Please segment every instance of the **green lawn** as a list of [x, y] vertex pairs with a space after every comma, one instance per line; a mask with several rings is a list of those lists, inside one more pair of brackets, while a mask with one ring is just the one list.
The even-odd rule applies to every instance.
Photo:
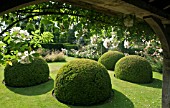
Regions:
[[[4, 84], [0, 83], [0, 108], [160, 108], [161, 106], [161, 95], [162, 89], [161, 91], [162, 79], [162, 75], [159, 73], [154, 72], [153, 75], [154, 75], [154, 79], [153, 83], [149, 84], [136, 84], [124, 81], [114, 78], [113, 73], [113, 71], [109, 71], [110, 76], [112, 81], [112, 87], [114, 91], [114, 96], [106, 102], [100, 105], [92, 106], [88, 107], [72, 106], [61, 103], [55, 99], [52, 95], [53, 85], [56, 73], [56, 69], [57, 71], [64, 63], [49, 63], [50, 71], [51, 71], [50, 75], [53, 79], [43, 84], [36, 86], [24, 88], [18, 88], [6, 87]], [[3, 79], [3, 67], [0, 67], [0, 81], [4, 80]], [[67, 58], [67, 61], [74, 59], [75, 58]]]

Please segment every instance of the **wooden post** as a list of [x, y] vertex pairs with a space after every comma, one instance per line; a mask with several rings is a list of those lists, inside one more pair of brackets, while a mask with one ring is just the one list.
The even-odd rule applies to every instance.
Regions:
[[144, 17], [144, 20], [148, 23], [158, 36], [160, 40], [162, 46], [163, 52], [163, 66], [164, 64], [163, 73], [163, 79], [162, 96], [162, 108], [170, 108], [170, 25], [163, 25], [159, 19], [155, 17], [151, 16], [146, 16], [148, 17]]

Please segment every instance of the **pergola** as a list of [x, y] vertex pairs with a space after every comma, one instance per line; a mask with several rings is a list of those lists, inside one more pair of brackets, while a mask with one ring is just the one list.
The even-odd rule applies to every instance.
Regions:
[[[145, 20], [151, 27], [159, 38], [160, 39], [163, 50], [164, 57], [163, 64], [164, 62], [163, 79], [162, 99], [162, 108], [170, 108], [170, 0], [52, 0], [54, 1], [58, 1], [67, 3], [88, 9], [94, 9], [98, 11], [113, 15], [117, 15], [115, 13], [133, 14], [137, 17]], [[0, 0], [0, 15], [7, 13], [32, 4], [38, 4], [38, 3], [50, 1], [51, 0]]]

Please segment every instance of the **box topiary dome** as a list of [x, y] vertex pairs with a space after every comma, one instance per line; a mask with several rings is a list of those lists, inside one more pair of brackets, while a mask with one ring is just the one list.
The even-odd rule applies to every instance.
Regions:
[[121, 58], [124, 57], [124, 54], [118, 51], [109, 51], [105, 53], [99, 58], [98, 62], [102, 64], [109, 70], [114, 70], [116, 62]]
[[12, 66], [8, 64], [5, 68], [4, 71], [4, 79], [5, 83], [7, 86], [18, 87], [26, 87], [35, 85], [45, 82], [49, 80], [49, 68], [47, 63], [41, 58], [34, 58], [34, 59], [31, 63], [25, 64], [20, 63], [16, 61], [12, 61]]
[[130, 55], [122, 58], [116, 63], [115, 68], [115, 77], [117, 78], [131, 82], [138, 83], [148, 83], [152, 82], [152, 68], [150, 64], [145, 58], [135, 55]]
[[88, 105], [97, 104], [106, 100], [111, 96], [112, 89], [110, 76], [109, 76], [108, 72], [104, 66], [97, 62], [92, 60], [86, 59], [79, 59], [68, 62], [67, 64], [66, 64], [61, 68], [59, 70], [56, 77], [54, 87], [54, 96], [60, 101], [67, 104], [76, 105]]

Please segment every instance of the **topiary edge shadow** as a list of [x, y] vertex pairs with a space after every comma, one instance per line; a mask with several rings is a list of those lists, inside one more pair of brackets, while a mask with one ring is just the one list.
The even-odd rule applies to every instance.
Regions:
[[110, 96], [110, 97], [104, 101], [101, 102], [96, 104], [84, 105], [78, 105], [74, 104], [74, 105], [69, 103], [63, 102], [62, 101], [57, 99], [54, 92], [54, 88], [52, 91], [52, 94], [53, 98], [54, 98], [58, 101], [64, 104], [66, 104], [72, 106], [83, 106], [81, 107], [86, 106], [94, 106], [106, 104], [112, 101], [112, 100], [114, 96], [114, 91], [113, 88]]
[[34, 85], [28, 86], [22, 86], [24, 87], [18, 86], [20, 87], [16, 86], [12, 86], [6, 85], [5, 80], [5, 79], [2, 80], [2, 84], [4, 84], [6, 86], [16, 88], [20, 88], [31, 87], [35, 86], [46, 83], [47, 82], [53, 79], [49, 76], [48, 80], [44, 82]]

